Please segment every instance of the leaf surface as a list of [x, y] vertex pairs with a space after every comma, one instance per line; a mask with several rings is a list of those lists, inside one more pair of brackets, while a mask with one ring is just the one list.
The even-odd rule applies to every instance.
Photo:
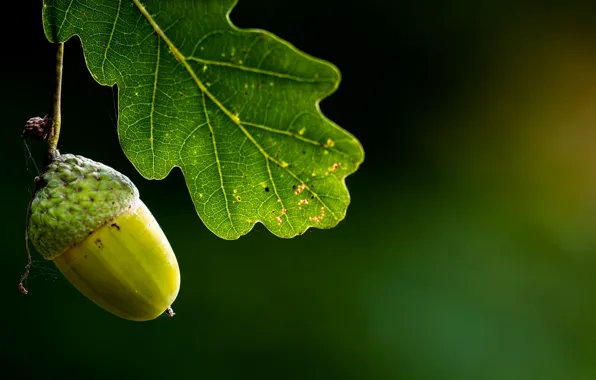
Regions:
[[64, 42], [76, 34], [81, 40], [88, 68], [98, 83], [108, 86], [118, 85], [118, 135], [124, 152], [143, 177], [162, 180], [175, 166], [181, 169], [198, 214], [209, 229], [223, 239], [235, 239], [251, 230], [256, 222], [260, 222], [279, 237], [293, 237], [311, 227], [331, 228], [344, 218], [350, 199], [344, 180], [357, 169], [365, 155], [358, 140], [325, 117], [318, 108], [319, 101], [336, 90], [340, 80], [339, 70], [331, 64], [307, 55], [274, 35], [261, 30], [236, 28], [228, 18], [237, 0], [46, 0], [43, 7], [43, 20], [46, 37], [53, 42]]

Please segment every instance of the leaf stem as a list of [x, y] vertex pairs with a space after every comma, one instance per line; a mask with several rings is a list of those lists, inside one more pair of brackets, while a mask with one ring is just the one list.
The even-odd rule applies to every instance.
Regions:
[[47, 141], [47, 156], [46, 159], [48, 164], [50, 162], [59, 155], [57, 147], [61, 129], [61, 97], [62, 85], [63, 67], [64, 47], [64, 43], [56, 43], [55, 70], [55, 89], [53, 95], [52, 106], [50, 112], [49, 119], [51, 123], [51, 130], [50, 135]]

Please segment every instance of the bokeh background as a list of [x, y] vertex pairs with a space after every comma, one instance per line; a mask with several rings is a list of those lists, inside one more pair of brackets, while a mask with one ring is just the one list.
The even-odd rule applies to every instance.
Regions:
[[[344, 75], [339, 91], [321, 103], [323, 113], [360, 138], [367, 156], [360, 170], [346, 181], [353, 197], [346, 219], [332, 230], [313, 230], [291, 241], [274, 237], [261, 226], [237, 241], [223, 241], [208, 231], [196, 214], [178, 169], [163, 181], [148, 181], [139, 176], [118, 146], [114, 96], [117, 91], [97, 85], [87, 72], [77, 39], [66, 44], [61, 151], [85, 155], [114, 167], [131, 177], [169, 238], [182, 268], [182, 287], [174, 308], [178, 315], [143, 324], [119, 320], [85, 299], [49, 264], [36, 255], [27, 297], [15, 289], [26, 261], [24, 235], [26, 209], [36, 171], [19, 135], [25, 120], [48, 111], [52, 84], [52, 54], [41, 28], [41, 1], [16, 1], [2, 11], [6, 33], [0, 55], [3, 173], [1, 183], [3, 261], [0, 272], [0, 292], [4, 305], [0, 327], [1, 378], [41, 378], [296, 379], [398, 379], [579, 380], [596, 379], [596, 6], [592, 1], [470, 0], [429, 1], [241, 0], [231, 17], [238, 26], [268, 29], [307, 52], [335, 63]], [[44, 147], [31, 143], [33, 158], [38, 159]]]

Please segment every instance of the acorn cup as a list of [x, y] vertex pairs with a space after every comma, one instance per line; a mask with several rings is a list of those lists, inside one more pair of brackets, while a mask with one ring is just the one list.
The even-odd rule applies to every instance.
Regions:
[[140, 199], [136, 186], [125, 176], [112, 168], [84, 157], [70, 154], [62, 154], [53, 160], [40, 177], [40, 181], [32, 202], [28, 228], [31, 241], [36, 249], [45, 259], [52, 260], [67, 279], [83, 294], [104, 309], [122, 318], [138, 321], [152, 320], [165, 312], [174, 315], [170, 308], [178, 293], [180, 284], [179, 267], [174, 253], [165, 235], [149, 210]]

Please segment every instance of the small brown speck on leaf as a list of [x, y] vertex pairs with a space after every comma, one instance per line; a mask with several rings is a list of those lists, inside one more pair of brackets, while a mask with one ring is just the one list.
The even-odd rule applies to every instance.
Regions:
[[114, 223], [113, 224], [112, 222], [111, 227], [113, 227], [117, 228], [118, 232], [120, 230], [120, 226], [118, 224]]

